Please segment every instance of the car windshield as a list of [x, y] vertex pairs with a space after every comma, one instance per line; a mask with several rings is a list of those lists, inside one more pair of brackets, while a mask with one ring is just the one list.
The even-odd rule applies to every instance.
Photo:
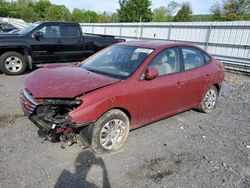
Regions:
[[96, 73], [118, 78], [121, 79], [125, 79], [132, 75], [134, 72], [142, 63], [153, 51], [153, 49], [143, 48], [134, 47], [130, 46], [129, 46], [118, 45], [107, 48], [86, 60], [85, 60], [81, 66], [83, 68]]
[[27, 26], [18, 32], [18, 34], [25, 35], [29, 33], [30, 32], [39, 25], [38, 23], [35, 23], [31, 24]]

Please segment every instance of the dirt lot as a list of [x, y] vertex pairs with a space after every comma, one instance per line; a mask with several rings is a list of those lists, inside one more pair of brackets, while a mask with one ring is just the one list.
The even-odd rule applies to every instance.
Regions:
[[225, 82], [223, 86], [217, 110], [210, 114], [204, 114], [191, 110], [130, 132], [129, 138], [123, 150], [117, 153], [107, 155], [96, 155], [88, 149], [84, 149], [78, 144], [62, 149], [59, 143], [55, 144], [45, 141], [38, 137], [36, 128], [27, 118], [22, 115], [18, 99], [18, 93], [22, 86], [22, 80], [24, 76], [11, 77], [0, 74], [0, 187], [74, 187], [120, 187], [227, 187], [250, 187], [250, 77], [227, 73]]

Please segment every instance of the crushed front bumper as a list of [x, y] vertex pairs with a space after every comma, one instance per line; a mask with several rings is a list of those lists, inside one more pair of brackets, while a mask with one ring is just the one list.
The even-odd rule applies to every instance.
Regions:
[[32, 96], [30, 92], [26, 89], [22, 89], [20, 93], [20, 97], [19, 98], [22, 109], [25, 115], [30, 116], [33, 114], [37, 106], [39, 105]]

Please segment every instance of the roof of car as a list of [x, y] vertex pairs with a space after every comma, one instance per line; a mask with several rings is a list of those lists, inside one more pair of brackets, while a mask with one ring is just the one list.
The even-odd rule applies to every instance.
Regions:
[[38, 24], [47, 23], [53, 23], [51, 24], [56, 23], [62, 24], [60, 23], [69, 24], [79, 24], [75, 22], [58, 21], [37, 21], [39, 22], [34, 22]]
[[[184, 43], [180, 43], [164, 40], [143, 40], [141, 41], [130, 41], [119, 43], [119, 45], [134, 46], [145, 48], [157, 49], [158, 48], [163, 46], [167, 46], [178, 45], [184, 44]], [[185, 45], [189, 45], [190, 44], [186, 44], [185, 42]]]

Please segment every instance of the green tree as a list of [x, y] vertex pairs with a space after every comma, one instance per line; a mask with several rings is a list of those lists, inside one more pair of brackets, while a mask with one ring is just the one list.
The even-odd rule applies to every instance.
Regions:
[[154, 9], [153, 23], [154, 22], [166, 22], [171, 20], [171, 18], [168, 13], [168, 11], [166, 7], [161, 6], [161, 7]]
[[218, 20], [222, 20], [223, 10], [223, 8], [219, 2], [216, 2], [215, 4], [211, 6], [210, 11], [212, 14], [212, 16], [213, 20], [218, 21]]
[[100, 14], [99, 14], [98, 18], [98, 22], [101, 23], [108, 23], [113, 21], [110, 19], [112, 19], [110, 15], [107, 14], [109, 13], [104, 12]]
[[38, 15], [31, 6], [22, 6], [20, 9], [19, 15], [20, 13], [20, 18], [27, 22], [32, 22], [40, 20], [40, 19]]
[[49, 7], [52, 5], [49, 0], [39, 0], [39, 1], [35, 3], [33, 7], [35, 11], [38, 15], [41, 20], [45, 20], [46, 16], [46, 12], [47, 12]]
[[80, 22], [85, 22], [85, 20], [83, 11], [77, 8], [75, 8], [72, 13], [71, 15], [71, 19], [72, 21], [82, 23]]
[[167, 7], [168, 15], [172, 17], [173, 17], [174, 14], [180, 6], [180, 4], [174, 1], [172, 1], [168, 3]]
[[196, 21], [194, 22], [200, 21], [198, 22], [205, 21], [213, 21], [213, 18], [211, 14], [200, 14], [198, 15], [192, 15], [192, 21]]
[[118, 9], [118, 13], [119, 21], [122, 22], [140, 22], [140, 21], [144, 22], [148, 22], [152, 20], [153, 14], [150, 7], [151, 5], [151, 1], [149, 0], [119, 0], [120, 8]]
[[187, 3], [183, 3], [180, 9], [177, 13], [175, 17], [174, 15], [174, 21], [177, 22], [187, 22], [192, 21], [192, 11], [190, 3], [186, 2]]
[[33, 3], [32, 0], [17, 0], [17, 4], [22, 7], [27, 6], [32, 6]]
[[11, 2], [10, 4], [9, 2], [8, 11], [8, 17], [15, 18], [20, 18], [20, 12], [21, 8], [19, 4], [16, 2]]
[[0, 0], [0, 17], [8, 17], [9, 15], [9, 3], [3, 0]]
[[98, 21], [98, 14], [96, 12], [88, 10], [89, 11], [84, 11], [83, 16], [84, 14], [84, 20], [83, 21], [87, 23], [94, 23]]
[[156, 9], [154, 9], [154, 13], [153, 20], [155, 22], [165, 22], [172, 21], [173, 15], [176, 11], [176, 10], [179, 6], [180, 5], [176, 2], [174, 1], [170, 1], [172, 2], [168, 3], [167, 7], [162, 6]]
[[111, 22], [114, 23], [118, 23], [119, 22], [119, 18], [117, 13], [115, 11], [113, 14], [112, 12], [111, 18]]
[[67, 8], [63, 5], [53, 5], [48, 8], [47, 13], [45, 18], [47, 19], [45, 20], [56, 21], [69, 21], [71, 16], [71, 14], [68, 8]]
[[213, 20], [220, 21], [225, 21], [242, 20], [247, 19], [250, 13], [250, 0], [225, 0], [222, 4], [218, 3], [218, 2], [211, 6], [210, 11], [211, 12], [213, 16]]

